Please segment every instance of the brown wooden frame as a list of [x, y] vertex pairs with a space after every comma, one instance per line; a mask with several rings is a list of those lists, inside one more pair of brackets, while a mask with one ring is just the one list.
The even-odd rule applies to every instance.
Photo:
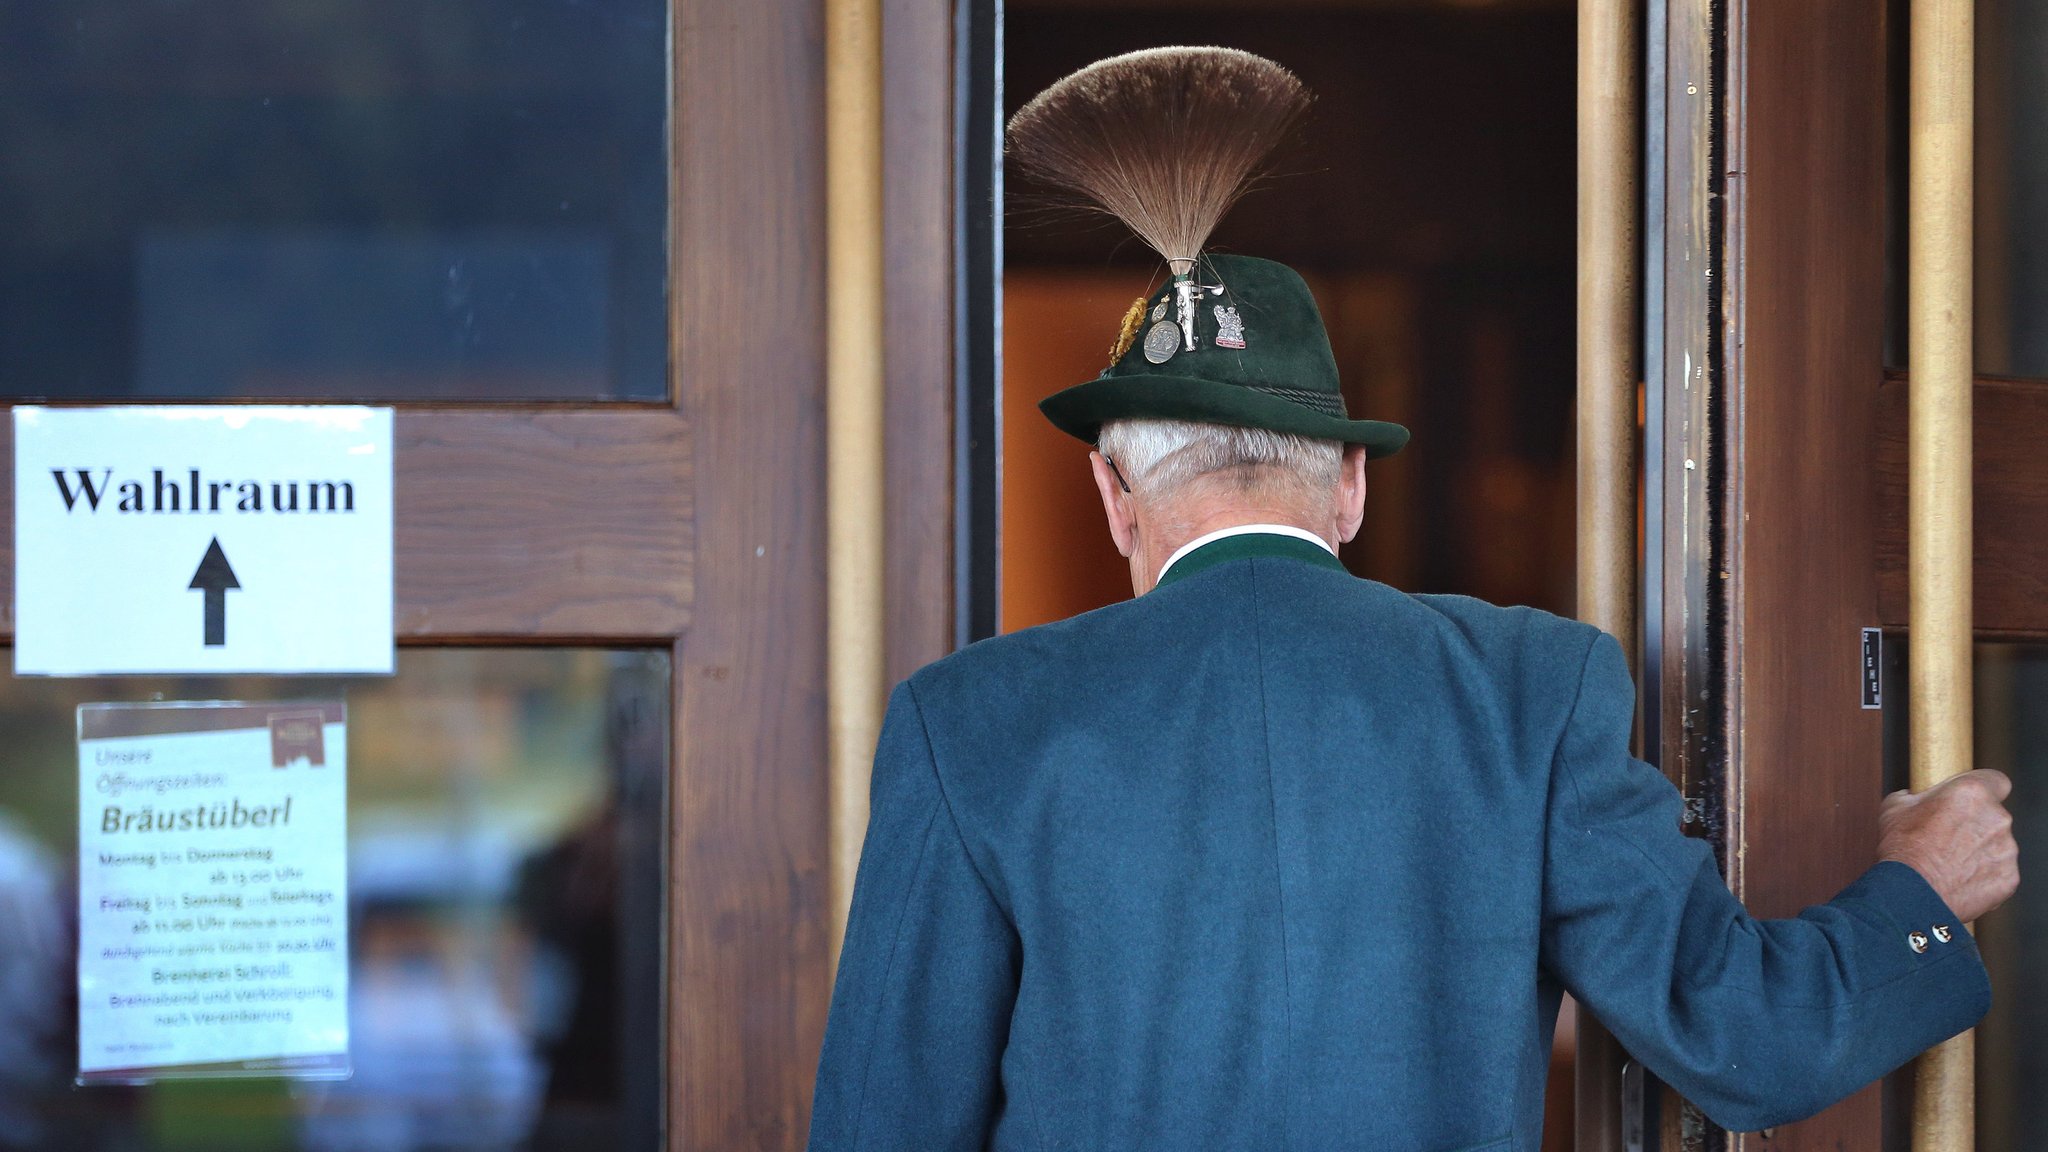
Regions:
[[[790, 1149], [802, 1147], [826, 1005], [827, 804], [824, 717], [823, 276], [824, 223], [822, 7], [806, 0], [674, 0], [677, 128], [673, 329], [680, 399], [694, 434], [696, 551], [694, 620], [676, 643], [676, 763], [670, 879], [669, 1148]], [[951, 5], [940, 0], [886, 0], [883, 8], [887, 417], [888, 493], [886, 505], [888, 673], [898, 677], [950, 647], [952, 471]]]
[[[1819, 0], [1795, 6], [1750, 0], [1730, 7], [1727, 112], [1729, 189], [1723, 347], [1731, 444], [1725, 500], [1732, 596], [1725, 639], [1731, 787], [1740, 800], [1727, 845], [1740, 896], [1757, 916], [1786, 916], [1831, 897], [1874, 861], [1883, 767], [1881, 713], [1860, 708], [1860, 628], [1876, 624], [1875, 509], [1864, 472], [1876, 432], [1875, 389], [1881, 377], [1885, 318], [1886, 15], [1884, 0]], [[1806, 1150], [1879, 1147], [1882, 1098], [1875, 1085], [1813, 1119], [1736, 1145]]]
[[823, 1035], [828, 851], [824, 723], [823, 390], [823, 32], [820, 6], [788, 0], [674, 0], [675, 146], [672, 203], [672, 354], [681, 406], [694, 430], [697, 568], [695, 621], [675, 646], [676, 698], [669, 879], [668, 1145], [674, 1148], [793, 1148], [805, 1129], [810, 1085], [801, 1067]]
[[[2042, 450], [2041, 436], [2048, 431], [2048, 381], [1981, 376], [1975, 383], [1973, 420], [1975, 521], [1974, 626], [1979, 639], [2048, 641], [2048, 453]], [[1903, 374], [1889, 374], [1879, 390], [1877, 440], [1873, 459], [1874, 497], [1879, 511], [1877, 543], [1878, 615], [1885, 628], [1903, 630], [1907, 625], [1906, 546], [1906, 381]]]
[[[1886, 6], [1883, 0], [1817, 0], [1805, 4], [1670, 2], [1667, 163], [1665, 268], [1664, 361], [1659, 367], [1665, 411], [1662, 554], [1662, 738], [1663, 761], [1708, 816], [1699, 831], [1716, 841], [1731, 885], [1756, 915], [1782, 916], [1827, 899], [1873, 861], [1882, 776], [1880, 713], [1860, 708], [1860, 628], [1878, 624], [1876, 487], [1869, 483], [1885, 325]], [[1785, 1149], [1877, 1148], [1881, 1100], [1874, 1086], [1811, 1120], [1761, 1136], [1714, 1136], [1730, 1147]], [[1701, 1146], [1667, 1122], [1663, 1143], [1672, 1152]]]
[[[528, 641], [601, 643], [669, 641], [684, 631], [690, 618], [692, 591], [690, 424], [671, 408], [582, 408], [480, 407], [400, 409], [395, 420], [395, 627], [402, 641], [447, 644]], [[12, 439], [0, 440], [0, 601], [0, 641], [12, 641], [13, 627]]]
[[886, 598], [885, 674], [893, 683], [954, 647], [954, 466], [955, 344], [954, 102], [955, 0], [882, 0], [884, 87], [883, 147], [888, 178], [884, 193], [885, 320]]

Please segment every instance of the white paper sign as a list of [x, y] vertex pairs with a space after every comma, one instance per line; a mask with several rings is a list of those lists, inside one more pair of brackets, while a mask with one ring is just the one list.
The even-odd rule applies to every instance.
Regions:
[[336, 1077], [348, 1074], [345, 707], [336, 701], [304, 704], [92, 704], [79, 708], [79, 1079], [134, 1081], [176, 1076], [273, 1075]]
[[17, 674], [80, 675], [108, 673], [392, 673], [392, 412], [364, 407], [185, 406], [66, 409], [23, 407], [14, 409], [15, 655]]

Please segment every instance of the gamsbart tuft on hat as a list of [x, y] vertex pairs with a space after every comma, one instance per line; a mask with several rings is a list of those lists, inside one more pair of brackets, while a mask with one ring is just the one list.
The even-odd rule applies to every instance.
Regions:
[[1103, 375], [1048, 397], [1039, 407], [1058, 428], [1092, 444], [1104, 422], [1128, 418], [1164, 418], [1242, 426], [1365, 445], [1371, 458], [1392, 455], [1410, 436], [1400, 424], [1348, 418], [1328, 338], [1311, 293], [1299, 275], [1282, 264], [1253, 257], [1203, 253], [1209, 234], [1311, 99], [1296, 77], [1270, 60], [1232, 49], [1175, 47], [1140, 51], [1097, 62], [1055, 83], [1019, 110], [1008, 127], [1008, 155], [1026, 172], [1115, 216], [1165, 258], [1171, 278], [1154, 293], [1134, 303]]

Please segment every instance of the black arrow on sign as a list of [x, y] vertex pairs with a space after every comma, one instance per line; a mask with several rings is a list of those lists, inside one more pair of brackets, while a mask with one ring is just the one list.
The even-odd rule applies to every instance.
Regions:
[[230, 589], [239, 589], [240, 585], [216, 537], [212, 540], [187, 589], [204, 591], [204, 646], [222, 646], [225, 642], [225, 592]]

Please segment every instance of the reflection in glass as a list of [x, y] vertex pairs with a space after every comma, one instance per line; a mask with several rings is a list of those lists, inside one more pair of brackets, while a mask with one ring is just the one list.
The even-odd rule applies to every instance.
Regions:
[[[1978, 1032], [1979, 1149], [1985, 1152], [2011, 1152], [2048, 1147], [2048, 1052], [2037, 1040], [2048, 1032], [2048, 888], [2037, 875], [2031, 884], [2024, 882], [2012, 902], [1980, 920], [1974, 929], [1993, 981], [1995, 1005]], [[2048, 646], [1978, 644], [1976, 665], [1977, 697], [1976, 737], [1978, 766], [2003, 770], [2016, 781], [2009, 803], [2022, 853], [2022, 874], [2040, 859], [2026, 855], [2033, 846], [2048, 843]]]
[[2011, 0], [1978, 0], [1977, 10], [1974, 307], [1976, 369], [1984, 374], [2048, 377], [2048, 74], [2040, 67], [2048, 48], [2048, 6]]
[[[403, 650], [394, 680], [223, 678], [0, 681], [0, 746], [9, 749], [0, 780], [0, 1149], [169, 1152], [174, 1149], [415, 1150], [652, 1148], [659, 1132], [661, 871], [669, 687], [666, 656], [601, 650]], [[247, 1080], [74, 1088], [76, 837], [74, 709], [79, 702], [144, 699], [282, 699], [345, 696], [350, 710], [349, 846], [353, 1079], [334, 1083]]]
[[664, 398], [666, 394], [667, 15], [664, 0], [444, 0], [430, 4], [327, 0], [0, 0], [0, 397]]
[[[2048, 1051], [2035, 1039], [2048, 1033], [2048, 884], [2028, 869], [2040, 870], [2034, 846], [2048, 843], [2048, 645], [1978, 643], [1975, 666], [1975, 766], [2005, 771], [2015, 782], [2008, 804], [2021, 848], [2022, 885], [2011, 902], [1979, 920], [1972, 928], [1992, 979], [1995, 1002], [1977, 1031], [1978, 1149], [1982, 1152], [2025, 1152], [2048, 1147]], [[1909, 737], [1905, 696], [1907, 647], [1903, 639], [1886, 638], [1885, 760], [1888, 788], [1904, 787], [1907, 777]], [[1886, 1081], [1886, 1152], [1907, 1152], [1911, 1066]]]

